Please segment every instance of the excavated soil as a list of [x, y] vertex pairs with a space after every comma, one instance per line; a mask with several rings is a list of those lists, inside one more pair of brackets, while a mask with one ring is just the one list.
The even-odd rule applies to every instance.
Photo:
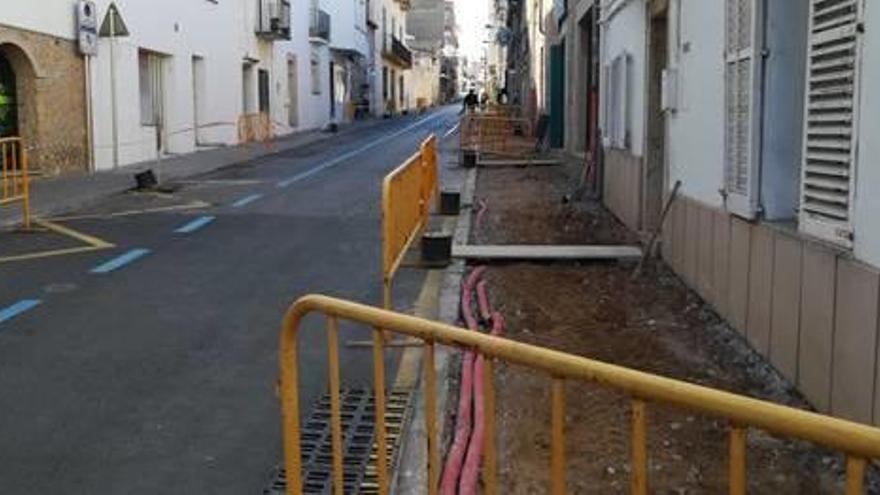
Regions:
[[[674, 275], [662, 265], [650, 267], [639, 280], [631, 280], [633, 264], [587, 263], [583, 264], [521, 264], [493, 265], [487, 272], [492, 301], [506, 316], [510, 338], [641, 370], [803, 408], [809, 407], [790, 385]], [[525, 243], [540, 241], [593, 243], [633, 241], [633, 236], [598, 204], [567, 206], [558, 201], [577, 171], [560, 167], [541, 169], [512, 169], [481, 171], [477, 195], [490, 203], [488, 221], [482, 225], [484, 237], [492, 242]], [[566, 389], [567, 481], [568, 493], [603, 494], [629, 492], [629, 458], [630, 398], [590, 384], [569, 382]], [[523, 369], [499, 365], [497, 377], [499, 471], [501, 484], [498, 494], [546, 494], [549, 486], [550, 432], [550, 378]], [[650, 403], [649, 408], [649, 484], [651, 493], [721, 493], [727, 490], [727, 426], [725, 421]], [[786, 494], [841, 493], [843, 457], [798, 441], [781, 440], [752, 429], [748, 439], [749, 492]], [[880, 493], [873, 483], [870, 493]]]
[[478, 175], [475, 202], [486, 201], [486, 210], [474, 232], [474, 244], [595, 244], [612, 245], [637, 243], [638, 238], [625, 228], [612, 216], [607, 214], [602, 207], [593, 202], [570, 201], [579, 182], [579, 168], [575, 166], [534, 166], [525, 168], [497, 168], [489, 170], [484, 169]]

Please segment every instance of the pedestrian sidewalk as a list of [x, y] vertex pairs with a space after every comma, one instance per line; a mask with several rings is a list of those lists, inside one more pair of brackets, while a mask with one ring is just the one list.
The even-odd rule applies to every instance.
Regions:
[[[269, 143], [253, 143], [244, 145], [214, 148], [187, 154], [168, 156], [159, 160], [127, 165], [116, 170], [93, 173], [66, 174], [58, 177], [31, 179], [31, 210], [34, 217], [46, 217], [78, 209], [114, 194], [120, 193], [134, 187], [134, 174], [150, 169], [154, 170], [161, 183], [188, 178], [208, 173], [225, 167], [292, 150], [312, 144], [358, 132], [386, 123], [388, 119], [370, 119], [340, 126], [339, 132], [328, 132], [320, 130], [303, 131], [279, 137]], [[18, 225], [23, 221], [19, 208], [5, 208], [0, 211], [0, 228]]]

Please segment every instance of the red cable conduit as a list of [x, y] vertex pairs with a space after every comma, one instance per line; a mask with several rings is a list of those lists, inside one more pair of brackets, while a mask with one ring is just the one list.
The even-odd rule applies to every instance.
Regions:
[[[484, 379], [484, 355], [478, 355], [475, 362], [473, 382], [474, 392], [474, 426], [463, 467], [459, 487], [459, 495], [476, 495], [485, 442]], [[504, 318], [499, 312], [492, 313], [491, 320], [493, 324], [491, 332], [492, 336], [501, 336], [504, 331]]]
[[492, 315], [491, 305], [488, 298], [487, 291], [487, 284], [486, 280], [480, 280], [476, 287], [481, 319], [485, 322], [490, 322]]
[[488, 200], [478, 200], [478, 209], [476, 215], [474, 226], [474, 236], [477, 242], [481, 241], [482, 233], [482, 225], [484, 217], [488, 209]]
[[[466, 351], [463, 358], [461, 369], [461, 383], [455, 433], [444, 467], [441, 481], [440, 492], [445, 495], [455, 495], [458, 482], [471, 433], [472, 421], [471, 415], [472, 407], [474, 356], [472, 351]], [[468, 328], [473, 331], [479, 331], [479, 326], [473, 313], [472, 302], [474, 289], [477, 281], [485, 271], [485, 267], [477, 267], [469, 275], [462, 286], [461, 303], [462, 313]]]

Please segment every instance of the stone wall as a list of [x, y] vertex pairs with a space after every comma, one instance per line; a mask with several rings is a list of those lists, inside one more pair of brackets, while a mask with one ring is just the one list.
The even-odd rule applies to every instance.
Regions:
[[83, 58], [78, 52], [75, 42], [46, 35], [0, 25], [0, 52], [7, 57], [16, 73], [19, 129], [31, 149], [31, 168], [41, 170], [44, 175], [56, 175], [61, 173], [86, 170], [88, 160], [86, 126], [86, 102]]

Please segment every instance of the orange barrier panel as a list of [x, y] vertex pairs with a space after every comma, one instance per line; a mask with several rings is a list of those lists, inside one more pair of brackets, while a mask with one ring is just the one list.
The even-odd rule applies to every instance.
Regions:
[[259, 142], [269, 145], [270, 141], [274, 138], [274, 130], [270, 116], [267, 113], [244, 114], [239, 118], [238, 127], [238, 134], [240, 144]]
[[460, 152], [473, 152], [479, 154], [489, 154], [518, 157], [529, 153], [533, 153], [535, 148], [535, 140], [533, 136], [531, 121], [527, 119], [509, 117], [482, 113], [484, 114], [469, 114], [462, 117], [460, 137]]
[[399, 167], [386, 176], [383, 183], [382, 201], [383, 275], [383, 300], [385, 308], [392, 309], [392, 284], [393, 278], [407, 250], [427, 224], [430, 215], [431, 201], [439, 197], [439, 181], [436, 137], [433, 135], [421, 144], [419, 151]]

